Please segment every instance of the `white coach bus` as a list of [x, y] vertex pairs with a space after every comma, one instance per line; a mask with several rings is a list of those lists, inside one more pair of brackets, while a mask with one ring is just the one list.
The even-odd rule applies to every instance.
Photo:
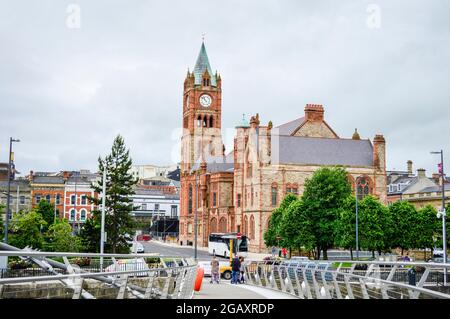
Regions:
[[[246, 257], [248, 250], [248, 239], [245, 235], [240, 236], [236, 233], [211, 233], [209, 236], [208, 246], [208, 250], [209, 254], [213, 255], [222, 256], [226, 258], [230, 257], [230, 240], [233, 240], [233, 253], [236, 253], [240, 256]], [[235, 237], [241, 237], [238, 239]]]

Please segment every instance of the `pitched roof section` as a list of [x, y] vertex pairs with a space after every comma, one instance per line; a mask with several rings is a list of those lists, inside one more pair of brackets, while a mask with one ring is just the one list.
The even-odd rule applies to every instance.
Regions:
[[216, 78], [212, 71], [206, 51], [206, 49], [203, 41], [202, 43], [201, 50], [200, 50], [194, 69], [194, 74], [195, 80], [194, 84], [197, 85], [201, 85], [202, 81], [202, 77], [206, 69], [208, 72], [211, 78], [211, 85], [213, 86], [217, 86]]
[[305, 119], [306, 118], [302, 117], [286, 123], [278, 126], [274, 128], [274, 132], [278, 133], [276, 134], [279, 135], [292, 135], [293, 132], [299, 127], [304, 123]]
[[371, 142], [367, 140], [336, 139], [328, 138], [318, 138], [291, 136], [272, 136], [272, 163], [275, 164], [332, 165], [355, 166], [373, 166], [373, 148]]
[[[232, 151], [228, 155], [224, 156], [212, 156], [208, 157], [205, 161], [207, 163], [207, 167], [206, 169], [208, 173], [227, 172], [233, 172], [234, 168], [234, 156]], [[195, 171], [200, 169], [200, 163], [196, 162], [193, 166], [191, 170], [191, 171]]]

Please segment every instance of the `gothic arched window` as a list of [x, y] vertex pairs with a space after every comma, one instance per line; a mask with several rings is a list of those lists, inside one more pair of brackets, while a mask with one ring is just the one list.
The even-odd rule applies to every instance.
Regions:
[[197, 117], [197, 126], [200, 127], [201, 127], [202, 123], [202, 119], [200, 115]]
[[364, 197], [370, 195], [372, 192], [371, 186], [371, 182], [370, 178], [366, 177], [367, 176], [362, 176], [357, 179], [357, 189], [356, 187], [357, 195], [359, 200], [363, 199]]
[[278, 193], [278, 188], [276, 183], [273, 183], [271, 189], [271, 204], [272, 206], [276, 206], [278, 201], [277, 197]]
[[216, 218], [212, 218], [210, 222], [210, 233], [216, 233], [217, 231], [217, 220]]
[[209, 127], [213, 127], [213, 116], [211, 116], [209, 120]]
[[250, 219], [250, 233], [249, 235], [250, 239], [254, 239], [255, 237], [255, 222], [253, 214]]
[[189, 185], [188, 198], [188, 211], [190, 215], [192, 212], [192, 185]]
[[224, 233], [227, 232], [227, 222], [226, 218], [222, 217], [219, 222], [219, 232], [220, 232]]
[[248, 219], [246, 215], [244, 218], [244, 220], [243, 231], [245, 235], [248, 235]]

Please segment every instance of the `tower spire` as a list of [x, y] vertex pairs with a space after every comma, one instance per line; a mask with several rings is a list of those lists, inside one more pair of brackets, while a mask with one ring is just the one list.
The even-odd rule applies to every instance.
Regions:
[[195, 79], [195, 85], [201, 85], [202, 81], [203, 74], [207, 71], [208, 71], [208, 73], [211, 77], [211, 86], [217, 86], [217, 83], [216, 78], [213, 74], [209, 61], [204, 42], [202, 42], [201, 48], [198, 56], [196, 62], [193, 73], [194, 73]]

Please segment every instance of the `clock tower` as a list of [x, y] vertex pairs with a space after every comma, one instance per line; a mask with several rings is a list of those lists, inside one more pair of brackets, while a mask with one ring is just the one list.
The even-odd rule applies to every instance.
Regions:
[[181, 172], [189, 172], [193, 165], [197, 162], [207, 161], [212, 156], [223, 156], [223, 146], [221, 134], [221, 77], [217, 73], [213, 74], [206, 51], [204, 43], [202, 45], [193, 72], [188, 71], [184, 82], [183, 103], [183, 132], [181, 144]]

